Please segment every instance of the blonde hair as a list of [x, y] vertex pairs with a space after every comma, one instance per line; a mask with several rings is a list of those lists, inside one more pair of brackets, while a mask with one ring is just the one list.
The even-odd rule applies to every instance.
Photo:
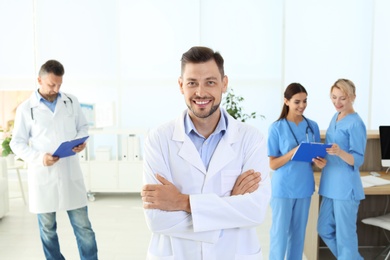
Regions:
[[332, 86], [330, 90], [330, 94], [334, 88], [337, 88], [344, 92], [347, 96], [353, 100], [355, 99], [356, 95], [356, 88], [354, 84], [351, 80], [345, 79], [338, 79]]

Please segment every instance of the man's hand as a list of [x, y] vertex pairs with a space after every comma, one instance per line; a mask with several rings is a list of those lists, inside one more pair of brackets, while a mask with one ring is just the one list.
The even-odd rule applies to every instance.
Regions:
[[75, 147], [73, 147], [72, 151], [76, 153], [78, 153], [85, 149], [86, 145], [86, 142], [83, 142], [85, 143], [79, 145]]
[[253, 192], [258, 189], [259, 185], [259, 183], [261, 180], [261, 174], [258, 172], [253, 171], [255, 170], [248, 170], [240, 175], [237, 179], [233, 188], [231, 195], [242, 195], [244, 194]]
[[143, 207], [146, 209], [158, 209], [168, 211], [177, 211], [182, 210], [187, 212], [191, 212], [189, 200], [189, 195], [184, 194], [180, 193], [178, 189], [170, 182], [163, 177], [156, 173], [157, 180], [163, 184], [147, 184], [143, 186], [141, 193], [142, 198], [143, 202]]
[[43, 165], [46, 166], [51, 166], [55, 164], [59, 159], [59, 157], [53, 157], [51, 154], [47, 153], [46, 153], [43, 158]]

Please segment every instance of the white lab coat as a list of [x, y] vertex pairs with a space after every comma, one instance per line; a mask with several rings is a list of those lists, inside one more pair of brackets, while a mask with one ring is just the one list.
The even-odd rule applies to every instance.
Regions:
[[[206, 260], [253, 259], [262, 259], [262, 254], [255, 228], [263, 221], [269, 202], [271, 191], [269, 173], [269, 164], [266, 149], [266, 141], [262, 134], [253, 127], [235, 120], [222, 109], [221, 110], [228, 119], [226, 132], [220, 141], [211, 160], [207, 171], [193, 143], [186, 134], [184, 128], [184, 116], [186, 111], [175, 121], [170, 122], [151, 132], [145, 142], [144, 173], [144, 183], [158, 183], [154, 176], [159, 173], [176, 186], [183, 194], [190, 194], [191, 214], [181, 211], [144, 210], [148, 226], [152, 232], [152, 236], [148, 251], [148, 259]], [[238, 176], [249, 168], [261, 172], [262, 180], [259, 188], [254, 193], [236, 196], [229, 196]]]
[[82, 173], [79, 162], [78, 155], [62, 158], [52, 166], [48, 167], [43, 165], [43, 157], [45, 153], [53, 153], [62, 142], [85, 136], [88, 134], [88, 124], [82, 112], [77, 98], [72, 95], [63, 93], [58, 99], [54, 113], [44, 104], [38, 100], [35, 91], [32, 95], [17, 108], [11, 145], [12, 150], [25, 161], [28, 165], [29, 205], [30, 211], [34, 213], [40, 213], [55, 212], [59, 210], [71, 210], [86, 206], [87, 202], [86, 191]]

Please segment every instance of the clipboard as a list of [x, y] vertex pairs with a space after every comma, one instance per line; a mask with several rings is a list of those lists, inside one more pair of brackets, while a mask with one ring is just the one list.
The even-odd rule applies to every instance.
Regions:
[[79, 145], [84, 143], [87, 140], [89, 136], [85, 136], [85, 137], [80, 138], [69, 141], [66, 141], [60, 144], [60, 145], [57, 149], [53, 154], [52, 156], [62, 158], [70, 156], [77, 154], [71, 150], [73, 149], [73, 148]]
[[329, 144], [327, 144], [311, 142], [309, 143], [301, 143], [295, 152], [291, 159], [291, 160], [296, 161], [312, 162], [312, 159], [318, 157], [324, 158], [327, 153], [325, 148], [329, 148], [333, 145]]

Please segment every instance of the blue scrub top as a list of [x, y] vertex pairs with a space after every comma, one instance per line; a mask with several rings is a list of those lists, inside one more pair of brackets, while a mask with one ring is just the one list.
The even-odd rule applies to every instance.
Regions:
[[[277, 198], [306, 198], [311, 196], [314, 191], [314, 178], [312, 166], [312, 163], [295, 161], [290, 161], [273, 172], [271, 181], [272, 185], [272, 197]], [[284, 119], [279, 120], [273, 123], [269, 128], [268, 147], [268, 156], [279, 157], [285, 154], [298, 145], [291, 131], [292, 129], [299, 143], [306, 142], [320, 142], [320, 135], [319, 128], [316, 122], [306, 118], [310, 125], [313, 131], [309, 129], [306, 120], [303, 120], [297, 125]], [[306, 135], [306, 130], [308, 130], [308, 139]], [[291, 130], [290, 129], [287, 124], [290, 124]]]
[[354, 159], [354, 165], [352, 166], [343, 161], [339, 156], [333, 155], [326, 155], [327, 162], [326, 166], [323, 168], [321, 178], [319, 192], [320, 195], [333, 199], [346, 200], [361, 200], [365, 198], [364, 192], [360, 176], [359, 168], [364, 162], [364, 156], [367, 137], [365, 124], [357, 113], [350, 114], [338, 121], [336, 121], [338, 114], [337, 112], [332, 119], [326, 133], [326, 143], [335, 143], [339, 145], [341, 149], [353, 155]]

